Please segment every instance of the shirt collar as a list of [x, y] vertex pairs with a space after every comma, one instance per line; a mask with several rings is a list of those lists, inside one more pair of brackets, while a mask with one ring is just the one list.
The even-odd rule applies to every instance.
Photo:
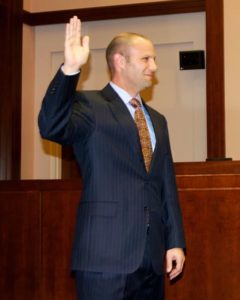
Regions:
[[[133, 97], [128, 94], [125, 90], [121, 88], [111, 81], [110, 80], [110, 84], [111, 86], [117, 94], [118, 94], [121, 99], [126, 105], [130, 103], [129, 102]], [[140, 101], [140, 102], [142, 106], [142, 101], [140, 95], [141, 94], [137, 94], [135, 98]]]

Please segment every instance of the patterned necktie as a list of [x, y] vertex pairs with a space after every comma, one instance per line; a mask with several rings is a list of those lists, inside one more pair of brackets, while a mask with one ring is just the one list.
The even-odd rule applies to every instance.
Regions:
[[133, 98], [134, 99], [131, 99], [130, 103], [135, 109], [135, 113], [134, 117], [135, 121], [139, 134], [140, 142], [146, 170], [149, 172], [152, 156], [152, 147], [149, 133], [146, 120], [143, 111], [141, 107], [141, 103], [137, 99]]

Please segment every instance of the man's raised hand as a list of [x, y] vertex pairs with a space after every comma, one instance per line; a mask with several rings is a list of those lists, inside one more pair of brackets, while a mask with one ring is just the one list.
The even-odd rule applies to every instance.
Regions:
[[70, 19], [69, 23], [67, 23], [66, 27], [65, 38], [65, 42], [64, 46], [65, 48], [64, 55], [65, 59], [64, 63], [63, 70], [65, 74], [70, 74], [78, 71], [86, 62], [88, 58], [89, 54], [89, 38], [90, 37], [86, 36], [81, 37], [81, 21], [75, 15], [74, 17]]

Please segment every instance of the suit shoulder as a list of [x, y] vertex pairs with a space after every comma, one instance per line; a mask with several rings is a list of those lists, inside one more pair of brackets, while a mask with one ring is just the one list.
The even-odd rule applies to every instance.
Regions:
[[82, 91], [81, 89], [81, 91], [77, 91], [76, 95], [77, 97], [77, 99], [82, 100], [82, 99], [93, 104], [103, 100], [104, 99], [102, 95], [100, 90], [86, 90]]
[[151, 115], [153, 115], [157, 118], [158, 118], [162, 121], [166, 123], [167, 123], [167, 120], [165, 116], [161, 113], [155, 109], [150, 106], [145, 104], [147, 109]]

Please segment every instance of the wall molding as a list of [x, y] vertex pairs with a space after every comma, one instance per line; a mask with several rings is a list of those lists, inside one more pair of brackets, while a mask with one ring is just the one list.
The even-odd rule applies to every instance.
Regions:
[[206, 41], [207, 63], [206, 75], [207, 83], [207, 134], [208, 156], [208, 160], [218, 160], [225, 159], [226, 152], [225, 147], [226, 147], [225, 136], [225, 104], [224, 71], [224, 13], [223, 0], [206, 0]]
[[0, 83], [1, 81], [0, 96], [1, 103], [0, 112], [0, 180], [9, 179], [20, 179], [21, 143], [21, 96], [22, 52], [22, 0], [17, 1], [13, 0], [7, 0], [0, 3], [0, 32], [1, 38], [0, 57], [2, 58], [0, 62]]
[[87, 8], [45, 12], [31, 13], [27, 11], [23, 11], [23, 22], [31, 26], [44, 25], [56, 24], [61, 23], [66, 23], [66, 19], [67, 20], [74, 15], [76, 15], [80, 17], [82, 21], [91, 21], [112, 19], [137, 17], [148, 16], [162, 15], [171, 14], [188, 13], [195, 12], [200, 12], [205, 10], [205, 0], [177, 0], [173, 1], [167, 1], [153, 2], [134, 4], [119, 5], [99, 7], [95, 7]]

